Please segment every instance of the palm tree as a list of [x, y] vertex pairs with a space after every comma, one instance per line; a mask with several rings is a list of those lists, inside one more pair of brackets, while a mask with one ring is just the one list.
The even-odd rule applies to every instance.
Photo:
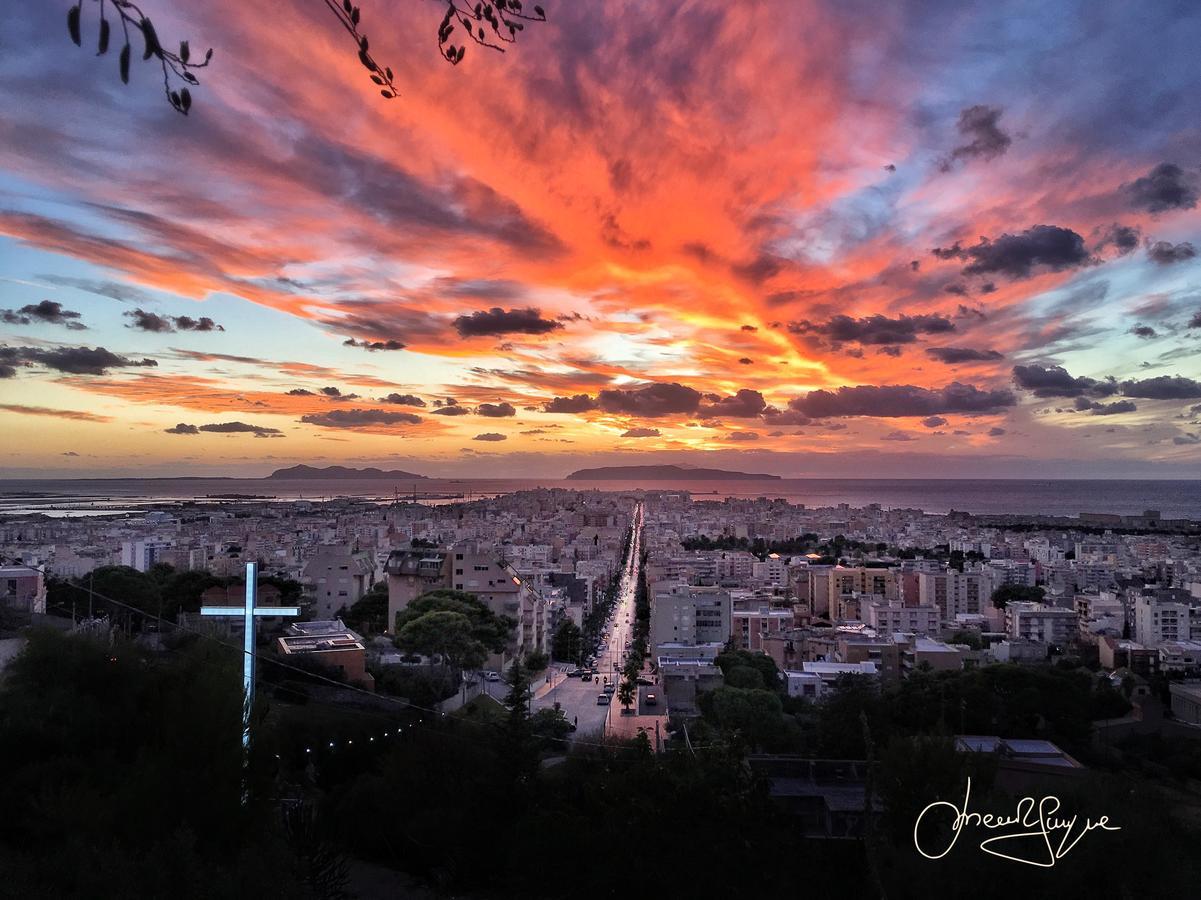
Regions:
[[617, 697], [622, 706], [627, 709], [631, 706], [634, 700], [636, 692], [636, 685], [628, 676], [620, 685], [617, 691]]

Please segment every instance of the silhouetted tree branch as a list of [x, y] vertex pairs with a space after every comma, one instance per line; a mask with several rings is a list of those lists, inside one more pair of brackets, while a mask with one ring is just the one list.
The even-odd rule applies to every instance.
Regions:
[[[161, 43], [151, 21], [132, 0], [92, 0], [98, 7], [97, 56], [108, 52], [111, 34], [111, 24], [106, 15], [106, 7], [114, 12], [121, 27], [124, 40], [119, 56], [119, 71], [122, 82], [128, 84], [132, 52], [132, 32], [141, 32], [143, 44], [143, 60], [158, 59], [162, 69], [165, 93], [172, 106], [186, 116], [193, 102], [188, 87], [172, 88], [172, 79], [195, 86], [200, 83], [193, 70], [207, 67], [213, 55], [213, 49], [208, 49], [202, 62], [192, 61], [188, 41], [181, 41], [178, 52], [167, 51]], [[84, 0], [79, 1], [68, 9], [68, 30], [73, 43], [82, 47], [82, 32]]]
[[[124, 43], [119, 55], [119, 71], [122, 82], [128, 84], [132, 50], [131, 33], [140, 32], [143, 39], [143, 60], [157, 59], [162, 67], [165, 95], [175, 110], [187, 116], [193, 101], [187, 86], [173, 87], [173, 81], [195, 86], [200, 83], [193, 70], [207, 67], [213, 55], [212, 48], [207, 51], [202, 62], [192, 61], [188, 41], [181, 41], [178, 52], [168, 51], [160, 41], [149, 17], [131, 0], [89, 0], [98, 6], [98, 56], [106, 53], [110, 44], [111, 27], [105, 8], [111, 9], [122, 28]], [[456, 66], [465, 56], [465, 39], [504, 53], [504, 44], [515, 43], [518, 32], [524, 31], [524, 23], [546, 21], [545, 11], [539, 6], [533, 6], [531, 14], [524, 13], [521, 0], [497, 0], [472, 5], [466, 0], [450, 0], [437, 33], [439, 52], [445, 60]], [[360, 29], [361, 9], [349, 0], [320, 0], [355, 42], [358, 58], [385, 99], [392, 99], [399, 95], [391, 67], [378, 63], [370, 51], [369, 39]], [[84, 0], [78, 0], [68, 10], [68, 30], [73, 43], [82, 46]]]

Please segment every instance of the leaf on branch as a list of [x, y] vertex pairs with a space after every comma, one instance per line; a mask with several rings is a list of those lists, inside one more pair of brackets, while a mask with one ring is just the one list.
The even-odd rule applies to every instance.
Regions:
[[190, 53], [189, 42], [185, 40], [180, 43], [179, 57], [185, 64], [189, 61]]
[[81, 46], [81, 30], [80, 26], [81, 14], [81, 10], [80, 6], [72, 6], [68, 12], [68, 28], [71, 39], [77, 46]]
[[119, 61], [120, 76], [123, 83], [128, 85], [129, 79], [131, 52], [131, 47], [129, 43], [126, 43], [121, 51]]
[[162, 57], [162, 50], [153, 25], [148, 18], [142, 18], [141, 25], [145, 41], [145, 47], [143, 56], [143, 60], [147, 60], [156, 55]]
[[107, 19], [102, 19], [100, 24], [98, 44], [98, 55], [102, 55], [106, 53], [109, 45], [110, 37], [110, 24]]

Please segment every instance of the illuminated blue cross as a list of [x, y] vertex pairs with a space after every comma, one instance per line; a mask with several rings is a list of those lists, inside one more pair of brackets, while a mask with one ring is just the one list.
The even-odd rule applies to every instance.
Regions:
[[[244, 622], [243, 697], [243, 726], [242, 741], [244, 774], [247, 766], [250, 741], [250, 725], [254, 699], [255, 651], [255, 617], [297, 616], [301, 613], [298, 607], [256, 606], [257, 584], [257, 563], [249, 562], [246, 567], [244, 606], [203, 606], [200, 613], [205, 616], [243, 617]], [[244, 775], [242, 800], [244, 804], [248, 800], [247, 787]]]

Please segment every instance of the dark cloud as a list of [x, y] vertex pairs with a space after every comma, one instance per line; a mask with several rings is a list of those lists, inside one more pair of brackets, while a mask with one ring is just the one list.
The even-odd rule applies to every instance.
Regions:
[[767, 407], [762, 414], [764, 422], [772, 426], [807, 426], [813, 423], [813, 419], [791, 409], [782, 411], [774, 407]]
[[425, 401], [419, 397], [409, 394], [391, 393], [381, 399], [380, 401], [397, 405], [402, 405], [418, 407], [426, 407]]
[[1096, 415], [1105, 416], [1133, 412], [1137, 411], [1137, 405], [1133, 402], [1129, 400], [1122, 400], [1108, 403], [1091, 402], [1088, 407], [1092, 415]]
[[741, 388], [735, 395], [723, 398], [715, 394], [705, 394], [701, 405], [697, 413], [703, 417], [753, 418], [762, 415], [767, 406], [764, 396], [758, 391]]
[[760, 435], [756, 432], [730, 432], [726, 437], [729, 441], [741, 442], [756, 441], [760, 439]]
[[976, 158], [988, 160], [998, 157], [1006, 152], [1012, 141], [1011, 137], [999, 128], [999, 121], [1004, 112], [1000, 108], [984, 105], [975, 105], [961, 111], [956, 127], [964, 142], [954, 148], [951, 152], [940, 164], [941, 170], [945, 172], [950, 170], [957, 161]]
[[657, 383], [639, 389], [627, 390], [614, 389], [601, 391], [597, 398], [598, 407], [606, 412], [651, 418], [674, 414], [687, 414], [697, 412], [703, 396], [698, 391], [677, 383]]
[[65, 309], [57, 301], [43, 300], [38, 303], [26, 305], [19, 310], [0, 310], [0, 320], [6, 324], [29, 325], [35, 322], [62, 325], [72, 330], [86, 330], [86, 326], [80, 321], [81, 313]]
[[738, 362], [743, 365], [753, 365], [754, 361], [747, 357], [743, 357], [738, 360]]
[[516, 333], [534, 335], [541, 335], [564, 327], [561, 322], [543, 318], [539, 309], [531, 307], [506, 310], [494, 306], [489, 310], [480, 310], [467, 315], [461, 315], [454, 320], [454, 325], [460, 336], [465, 337], [495, 336]]
[[1094, 251], [1100, 253], [1112, 247], [1118, 256], [1124, 256], [1136, 249], [1141, 241], [1141, 230], [1136, 226], [1127, 226], [1115, 223], [1094, 232], [1098, 238], [1097, 242], [1094, 246]]
[[844, 315], [833, 316], [828, 321], [815, 323], [807, 320], [788, 324], [788, 330], [793, 333], [817, 335], [832, 343], [851, 342], [875, 345], [892, 345], [916, 342], [920, 334], [938, 334], [952, 332], [956, 329], [952, 321], [941, 314], [903, 315], [893, 318], [878, 314], [862, 318], [854, 318]]
[[173, 332], [174, 328], [169, 317], [164, 316], [138, 308], [131, 311], [126, 311], [123, 315], [133, 320], [129, 327], [148, 332], [165, 333]]
[[1036, 396], [1044, 398], [1055, 397], [1073, 397], [1088, 394], [1094, 396], [1108, 396], [1117, 392], [1117, 384], [1112, 380], [1101, 381], [1084, 376], [1076, 377], [1072, 376], [1061, 366], [1046, 366], [1032, 364], [1014, 366], [1012, 374], [1016, 385], [1021, 389], [1033, 392]]
[[627, 438], [644, 438], [657, 437], [662, 436], [658, 428], [636, 427], [623, 432], [621, 436]]
[[379, 351], [396, 351], [403, 350], [406, 346], [403, 342], [393, 339], [381, 341], [357, 340], [354, 338], [348, 338], [343, 341], [343, 346], [358, 347], [372, 352]]
[[296, 388], [288, 391], [287, 394], [293, 396], [317, 396], [314, 392], [304, 388]]
[[157, 361], [147, 358], [136, 360], [113, 353], [104, 348], [72, 347], [45, 348], [0, 346], [0, 365], [12, 366], [19, 365], [37, 365], [68, 374], [105, 375], [110, 368], [137, 367], [154, 367], [158, 365]]
[[925, 427], [930, 428], [936, 428], [947, 424], [947, 420], [940, 416], [930, 416], [921, 420], [921, 424]]
[[570, 397], [556, 397], [544, 404], [544, 411], [550, 413], [577, 414], [594, 410], [598, 408], [596, 400], [586, 394], [577, 394]]
[[353, 409], [347, 410], [340, 409], [326, 412], [301, 416], [300, 422], [327, 428], [344, 428], [351, 429], [368, 426], [412, 424], [417, 424], [422, 421], [421, 417], [413, 413], [368, 409]]
[[320, 393], [331, 398], [339, 398], [343, 396], [341, 391], [339, 388], [332, 386], [328, 386], [320, 388]]
[[983, 238], [975, 245], [964, 248], [958, 242], [949, 248], [935, 248], [931, 253], [942, 259], [955, 258], [968, 261], [961, 271], [966, 275], [980, 275], [1001, 274], [1015, 279], [1028, 278], [1036, 268], [1057, 272], [1091, 264], [1095, 259], [1086, 249], [1083, 237], [1070, 229], [1049, 225], [1036, 225], [1018, 234], [1005, 233], [995, 239]]
[[1201, 443], [1201, 437], [1195, 434], [1188, 433], [1181, 435], [1173, 436], [1173, 443], [1177, 445], [1192, 445]]
[[224, 327], [214, 322], [214, 320], [208, 317], [193, 318], [185, 315], [172, 318], [175, 326], [178, 330], [183, 331], [209, 332], [214, 331], [225, 331]]
[[224, 433], [251, 433], [257, 436], [278, 435], [282, 434], [279, 429], [257, 426], [237, 421], [232, 422], [208, 424], [199, 426], [199, 432]]
[[969, 384], [953, 382], [943, 388], [934, 390], [908, 385], [865, 385], [840, 387], [834, 391], [818, 390], [792, 400], [789, 405], [793, 410], [814, 418], [859, 416], [880, 417], [924, 417], [942, 414], [969, 414], [989, 412], [1014, 405], [1016, 399], [1012, 392], [1005, 390], [983, 390]]
[[1197, 175], [1171, 163], [1160, 163], [1146, 175], [1122, 186], [1122, 190], [1131, 206], [1154, 214], [1174, 209], [1191, 209], [1196, 206], [1199, 196]]
[[1201, 398], [1201, 382], [1187, 377], [1164, 375], [1141, 380], [1130, 380], [1122, 382], [1121, 391], [1123, 395], [1143, 399], [1168, 400]]
[[748, 281], [758, 284], [766, 281], [778, 274], [783, 268], [783, 261], [778, 257], [764, 253], [751, 260], [744, 263], [732, 265], [731, 270], [735, 275]]
[[915, 438], [906, 432], [896, 430], [882, 436], [880, 440], [905, 442], [915, 440]]
[[740, 328], [741, 331], [748, 332], [757, 332], [758, 330], [757, 326], [744, 324]]
[[1147, 255], [1150, 260], [1160, 265], [1168, 265], [1185, 261], [1195, 258], [1197, 254], [1195, 246], [1189, 242], [1183, 242], [1175, 244], [1165, 241], [1157, 241], [1148, 246]]
[[469, 414], [470, 410], [456, 403], [453, 403], [436, 408], [430, 414], [444, 416], [460, 416]]
[[154, 303], [154, 296], [149, 292], [131, 285], [109, 280], [92, 279], [52, 274], [41, 274], [36, 277], [42, 281], [79, 290], [123, 302], [138, 303]]
[[176, 426], [163, 430], [167, 433], [185, 435], [196, 435], [200, 433], [198, 427], [192, 424], [179, 423]]
[[989, 429], [988, 434], [990, 436], [996, 437], [1006, 434], [1006, 430], [1003, 428], [998, 426], [994, 426]]
[[1143, 339], [1153, 339], [1159, 336], [1157, 331], [1152, 326], [1139, 323], [1129, 329], [1129, 333]]
[[1002, 359], [1003, 355], [997, 351], [962, 347], [951, 347], [931, 347], [926, 349], [924, 353], [936, 360], [951, 365], [968, 362], [988, 362]]
[[161, 333], [170, 333], [177, 330], [201, 332], [224, 331], [224, 327], [215, 323], [210, 317], [201, 317], [197, 319], [187, 316], [176, 316], [162, 315], [139, 308], [123, 313], [124, 316], [133, 320], [128, 327], [148, 332]]
[[439, 277], [432, 282], [431, 287], [434, 292], [443, 296], [498, 301], [513, 300], [523, 296], [524, 287], [518, 282], [505, 279], [466, 279], [454, 277]]
[[498, 418], [515, 416], [516, 410], [514, 406], [507, 402], [502, 402], [498, 404], [486, 403], [479, 404], [476, 409], [476, 414], [487, 417], [494, 417]]
[[1198, 310], [1191, 318], [1187, 327], [1190, 329], [1194, 329], [1201, 328], [1201, 310]]
[[471, 439], [475, 441], [490, 442], [497, 442], [507, 440], [507, 435], [493, 432], [478, 434]]

